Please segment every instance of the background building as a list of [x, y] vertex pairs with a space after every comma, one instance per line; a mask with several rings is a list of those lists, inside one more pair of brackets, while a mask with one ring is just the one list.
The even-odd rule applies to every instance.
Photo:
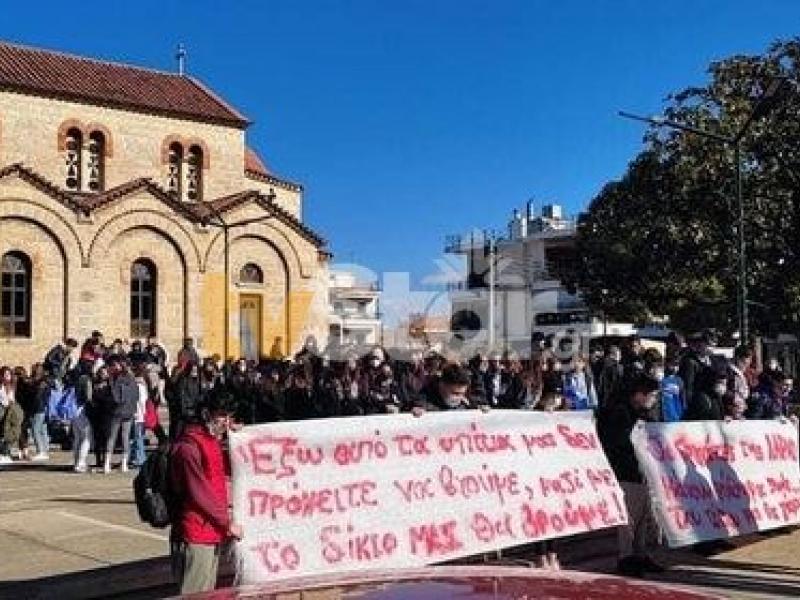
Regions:
[[377, 283], [360, 283], [353, 272], [332, 270], [329, 275], [329, 329], [330, 341], [340, 346], [358, 346], [380, 344], [382, 339], [382, 326], [379, 308], [380, 290]]
[[308, 334], [327, 339], [327, 259], [323, 239], [302, 223], [302, 186], [272, 174], [244, 140], [249, 121], [193, 77], [0, 43], [0, 259], [2, 266], [0, 312], [0, 362], [29, 363], [41, 359], [47, 348], [66, 335], [81, 339], [97, 328], [109, 338], [157, 337], [173, 351], [190, 335], [204, 352], [232, 356], [282, 355], [299, 347]]
[[527, 354], [533, 335], [554, 336], [578, 334], [585, 337], [596, 337], [604, 335], [630, 335], [634, 328], [630, 325], [605, 322], [602, 315], [591, 315], [577, 290], [568, 290], [560, 281], [557, 273], [569, 269], [577, 258], [575, 250], [576, 221], [564, 215], [561, 206], [553, 204], [543, 206], [540, 214], [536, 214], [533, 203], [529, 202], [524, 213], [515, 210], [504, 235], [479, 231], [468, 234], [447, 237], [445, 252], [464, 255], [466, 262], [466, 276], [464, 281], [449, 284], [452, 309], [451, 327], [455, 335], [477, 347], [502, 349], [511, 348]]

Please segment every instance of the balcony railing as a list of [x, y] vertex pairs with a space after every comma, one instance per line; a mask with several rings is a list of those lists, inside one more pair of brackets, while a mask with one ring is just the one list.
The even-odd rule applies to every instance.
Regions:
[[477, 231], [469, 234], [453, 234], [445, 237], [444, 252], [453, 254], [464, 253], [480, 249], [488, 245], [490, 238], [499, 246], [525, 239], [544, 239], [576, 234], [578, 221], [574, 219], [551, 219], [537, 218], [528, 222], [525, 236], [522, 236], [516, 231], [512, 236], [507, 233]]
[[[554, 261], [544, 261], [506, 262], [500, 261], [500, 266], [495, 277], [495, 284], [497, 288], [519, 289], [521, 287], [533, 287], [544, 282], [555, 282], [559, 280], [559, 272], [567, 272], [572, 268], [569, 263], [558, 263]], [[489, 273], [471, 273], [464, 281], [452, 282], [447, 284], [448, 291], [467, 291], [489, 288]]]

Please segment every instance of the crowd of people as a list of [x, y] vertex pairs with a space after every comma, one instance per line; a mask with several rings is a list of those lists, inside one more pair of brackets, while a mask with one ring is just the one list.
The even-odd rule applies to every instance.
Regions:
[[[793, 394], [792, 381], [778, 368], [757, 369], [752, 348], [737, 347], [732, 360], [709, 353], [709, 340], [703, 333], [691, 337], [686, 345], [674, 334], [667, 342], [665, 355], [645, 347], [635, 335], [619, 346], [612, 345], [584, 354], [566, 337], [554, 347], [545, 340], [535, 341], [531, 355], [524, 359], [512, 352], [477, 353], [464, 362], [433, 352], [391, 356], [379, 345], [363, 353], [345, 353], [328, 359], [311, 338], [293, 360], [222, 361], [219, 356], [201, 357], [188, 338], [172, 363], [165, 348], [154, 339], [132, 342], [128, 347], [119, 339], [107, 346], [101, 332], [95, 332], [80, 346], [72, 338], [58, 344], [28, 372], [23, 366], [0, 366], [0, 463], [17, 459], [48, 460], [49, 436], [56, 422], [68, 422], [78, 471], [86, 471], [88, 449], [93, 446], [97, 468], [109, 472], [115, 448], [122, 445], [121, 469], [126, 470], [143, 462], [145, 436], [152, 433], [158, 441], [168, 438], [158, 419], [160, 405], [169, 407], [169, 437], [173, 439], [183, 424], [193, 416], [202, 397], [220, 386], [231, 392], [236, 404], [235, 418], [242, 424], [402, 412], [486, 407], [491, 408], [541, 410], [595, 410], [599, 415], [614, 405], [637, 375], [650, 378], [659, 385], [652, 417], [664, 421], [785, 417]], [[59, 414], [58, 404], [64, 402], [66, 390], [75, 405]]]
[[[366, 415], [467, 409], [562, 410], [592, 410], [596, 414], [599, 438], [625, 494], [631, 524], [620, 529], [620, 572], [631, 576], [659, 568], [648, 553], [655, 530], [647, 492], [629, 439], [637, 421], [725, 420], [786, 418], [793, 398], [792, 381], [774, 365], [760, 369], [749, 346], [736, 347], [732, 360], [711, 353], [707, 335], [692, 335], [686, 344], [675, 334], [668, 339], [665, 353], [645, 348], [635, 335], [617, 345], [595, 348], [584, 354], [568, 336], [555, 343], [541, 338], [533, 342], [530, 356], [523, 358], [513, 352], [479, 352], [464, 361], [435, 352], [414, 352], [392, 356], [379, 345], [363, 353], [339, 353], [332, 357], [318, 350], [312, 338], [291, 360], [223, 360], [218, 356], [201, 357], [188, 338], [173, 361], [158, 340], [106, 343], [102, 332], [94, 332], [81, 346], [72, 338], [58, 344], [29, 373], [22, 367], [0, 367], [0, 464], [19, 460], [48, 461], [51, 434], [60, 427], [69, 430], [62, 443], [73, 448], [75, 472], [89, 472], [89, 452], [94, 449], [94, 471], [108, 473], [117, 466], [122, 472], [144, 464], [146, 439], [151, 434], [157, 444], [177, 439], [186, 428], [198, 422], [209, 397], [226, 392], [234, 422], [245, 424]], [[541, 566], [559, 568], [558, 557], [550, 542], [536, 546]], [[168, 430], [161, 426], [159, 415], [161, 406], [169, 412]], [[119, 448], [119, 463], [112, 459]]]

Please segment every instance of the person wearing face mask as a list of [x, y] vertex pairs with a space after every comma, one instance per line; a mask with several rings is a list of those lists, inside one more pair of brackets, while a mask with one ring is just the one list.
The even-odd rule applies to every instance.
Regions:
[[606, 455], [624, 493], [624, 498], [628, 514], [628, 524], [618, 528], [619, 561], [617, 567], [619, 574], [632, 577], [640, 577], [647, 572], [660, 572], [664, 569], [652, 559], [648, 551], [656, 544], [657, 531], [647, 486], [643, 479], [631, 440], [631, 434], [638, 421], [653, 421], [660, 387], [659, 382], [645, 373], [638, 374], [628, 383], [624, 396], [617, 402], [600, 410], [598, 417], [598, 435]]
[[787, 416], [787, 407], [785, 395], [785, 386], [786, 376], [780, 371], [773, 371], [767, 370], [760, 375], [759, 384], [752, 396], [745, 414], [748, 419], [777, 419]]
[[442, 369], [441, 374], [424, 389], [415, 403], [414, 412], [418, 414], [425, 411], [445, 411], [471, 408], [468, 396], [471, 379], [469, 372], [456, 363], [448, 363]]
[[181, 595], [213, 590], [216, 586], [219, 558], [223, 544], [232, 539], [242, 539], [242, 528], [231, 519], [226, 478], [231, 470], [223, 451], [222, 444], [232, 426], [233, 400], [225, 388], [220, 388], [198, 403], [196, 415], [190, 419], [171, 451], [170, 462], [170, 475], [171, 487], [177, 499], [170, 538], [174, 572]]
[[388, 365], [384, 365], [379, 373], [373, 381], [364, 402], [365, 414], [395, 414], [399, 412], [402, 406], [395, 381], [391, 370]]
[[695, 378], [694, 393], [689, 397], [687, 389], [687, 409], [683, 420], [694, 421], [723, 420], [725, 414], [726, 395], [728, 390], [727, 379], [727, 368], [723, 365], [706, 366]]
[[575, 356], [574, 360], [567, 368], [563, 376], [564, 391], [570, 408], [574, 410], [579, 410], [596, 409], [598, 405], [598, 401], [591, 370], [587, 367], [587, 358], [584, 354], [580, 353]]

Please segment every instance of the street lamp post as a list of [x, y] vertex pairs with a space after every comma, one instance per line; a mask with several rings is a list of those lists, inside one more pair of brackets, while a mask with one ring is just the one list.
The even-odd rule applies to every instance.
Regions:
[[[263, 216], [230, 223], [225, 220], [219, 211], [210, 204], [204, 204], [208, 209], [217, 222], [206, 219], [202, 220], [203, 224], [221, 228], [223, 233], [224, 255], [224, 276], [225, 280], [224, 291], [224, 340], [223, 344], [225, 361], [229, 358], [230, 310], [230, 230], [235, 228], [263, 222], [273, 218], [273, 213]], [[270, 198], [275, 198], [273, 194]]]
[[755, 120], [764, 116], [772, 109], [775, 100], [786, 82], [785, 78], [780, 77], [772, 79], [753, 110], [734, 136], [728, 136], [694, 127], [658, 116], [654, 117], [645, 117], [622, 111], [617, 112], [621, 117], [647, 123], [657, 127], [666, 127], [690, 133], [733, 148], [735, 167], [735, 184], [738, 213], [737, 225], [738, 233], [738, 308], [740, 339], [742, 343], [747, 343], [749, 330], [747, 268], [745, 228], [745, 209], [743, 196], [741, 151], [743, 138]]
[[496, 242], [493, 234], [489, 233], [488, 238], [489, 277], [489, 307], [488, 312], [489, 344], [489, 352], [495, 352], [496, 333], [495, 335], [496, 305]]

